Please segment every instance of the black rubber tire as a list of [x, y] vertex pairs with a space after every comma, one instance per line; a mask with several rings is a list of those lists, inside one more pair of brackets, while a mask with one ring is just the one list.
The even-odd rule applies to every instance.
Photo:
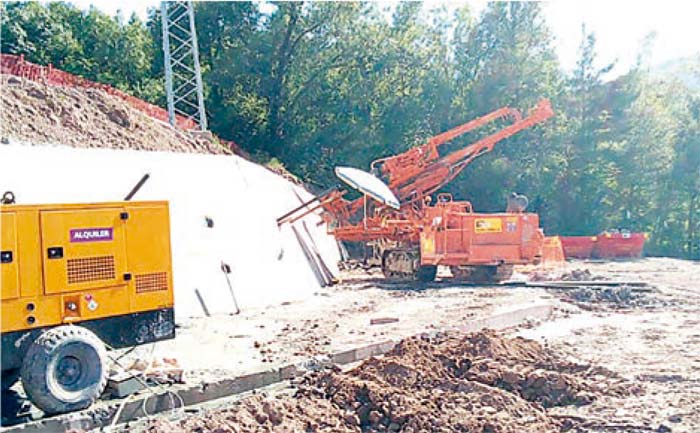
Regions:
[[11, 369], [2, 371], [1, 382], [1, 391], [7, 391], [16, 383], [20, 376], [20, 369]]
[[424, 265], [419, 267], [416, 271], [416, 276], [415, 274], [417, 280], [423, 282], [430, 282], [434, 281], [437, 273], [437, 266], [428, 265]]
[[92, 332], [80, 326], [60, 326], [51, 329], [42, 334], [29, 346], [21, 368], [21, 376], [23, 387], [30, 401], [47, 414], [64, 413], [87, 408], [97, 400], [105, 389], [108, 374], [106, 349], [101, 340]]

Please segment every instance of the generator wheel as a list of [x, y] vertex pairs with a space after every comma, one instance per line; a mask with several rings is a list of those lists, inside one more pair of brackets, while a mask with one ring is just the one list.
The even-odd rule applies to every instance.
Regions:
[[80, 326], [61, 326], [51, 329], [39, 336], [28, 348], [21, 370], [21, 378], [24, 389], [30, 401], [47, 414], [58, 414], [87, 408], [103, 393], [107, 380], [106, 349], [100, 339], [92, 332]]
[[2, 371], [1, 382], [1, 390], [6, 391], [10, 389], [17, 381], [20, 375], [20, 368], [12, 369]]

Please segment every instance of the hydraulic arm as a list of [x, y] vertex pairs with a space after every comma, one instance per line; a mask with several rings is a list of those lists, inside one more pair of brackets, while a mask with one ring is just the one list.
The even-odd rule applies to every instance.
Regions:
[[[491, 151], [497, 143], [522, 131], [546, 120], [554, 114], [548, 99], [542, 99], [524, 120], [517, 110], [507, 107], [502, 108], [431, 138], [426, 144], [413, 148], [402, 154], [374, 161], [371, 166], [373, 171], [377, 170], [388, 181], [388, 185], [403, 204], [417, 201], [443, 187], [453, 179], [469, 164], [476, 158]], [[513, 118], [513, 123], [493, 134], [445, 156], [441, 155], [440, 147], [450, 141], [468, 132], [505, 117]]]

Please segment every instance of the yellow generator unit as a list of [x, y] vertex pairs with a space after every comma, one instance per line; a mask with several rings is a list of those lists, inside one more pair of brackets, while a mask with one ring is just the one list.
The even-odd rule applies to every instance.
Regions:
[[106, 347], [120, 348], [174, 338], [175, 330], [168, 202], [124, 202], [110, 203], [43, 205], [0, 205], [0, 284], [2, 295], [2, 389], [7, 389], [20, 378], [28, 398], [45, 413], [63, 413], [88, 407], [101, 395], [107, 382]]

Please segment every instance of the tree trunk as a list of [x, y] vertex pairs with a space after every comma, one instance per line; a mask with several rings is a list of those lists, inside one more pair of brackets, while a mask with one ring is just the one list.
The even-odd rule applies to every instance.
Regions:
[[276, 60], [276, 64], [272, 72], [273, 76], [269, 104], [269, 112], [267, 133], [268, 139], [267, 148], [270, 153], [275, 156], [282, 156], [282, 149], [284, 135], [281, 127], [280, 116], [280, 112], [284, 99], [285, 86], [286, 76], [293, 52], [292, 51], [292, 36], [297, 25], [301, 8], [300, 3], [289, 3], [289, 21], [282, 41], [277, 51]]
[[698, 193], [696, 192], [691, 195], [689, 206], [688, 217], [687, 219], [688, 223], [688, 254], [687, 258], [691, 259], [696, 260], [700, 259], [700, 249], [698, 245], [696, 245], [696, 233], [695, 208], [695, 204], [698, 197]]

